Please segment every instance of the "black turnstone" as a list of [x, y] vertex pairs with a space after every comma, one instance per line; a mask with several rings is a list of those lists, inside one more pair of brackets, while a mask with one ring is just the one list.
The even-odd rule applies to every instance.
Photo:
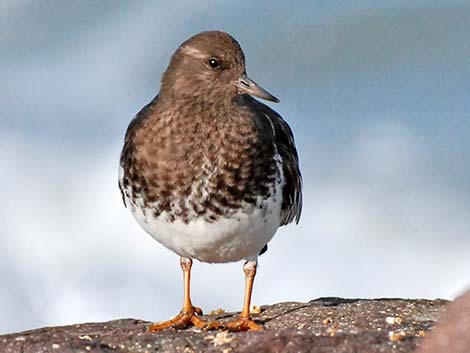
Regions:
[[[119, 183], [124, 202], [142, 228], [163, 245], [181, 257], [180, 263], [184, 274], [184, 302], [181, 312], [173, 319], [151, 325], [149, 331], [158, 331], [168, 327], [183, 328], [192, 325], [205, 329], [224, 327], [230, 330], [253, 330], [262, 329], [250, 317], [250, 302], [258, 255], [267, 249], [267, 245], [278, 228], [300, 218], [302, 203], [302, 183], [297, 154], [291, 129], [278, 113], [251, 96], [274, 102], [279, 101], [248, 77], [245, 70], [245, 58], [239, 43], [228, 34], [220, 31], [208, 31], [195, 35], [180, 45], [171, 58], [170, 64], [163, 75], [159, 94], [135, 116], [128, 127], [121, 156]], [[243, 267], [246, 279], [245, 300], [239, 319], [226, 325], [202, 320], [202, 310], [193, 306], [190, 299], [190, 272], [193, 259], [210, 263], [221, 263], [245, 260]]]

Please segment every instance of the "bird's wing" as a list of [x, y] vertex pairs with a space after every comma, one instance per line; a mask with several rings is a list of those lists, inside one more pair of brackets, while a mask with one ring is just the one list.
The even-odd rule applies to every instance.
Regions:
[[[158, 95], [152, 99], [152, 101], [142, 108], [134, 117], [129, 124], [125, 135], [124, 142], [124, 146], [121, 153], [120, 160], [120, 165], [123, 175], [125, 170], [129, 163], [131, 163], [133, 147], [133, 137], [135, 132], [148, 117], [157, 103], [158, 101]], [[119, 179], [119, 186], [124, 204], [127, 208], [124, 196], [123, 183], [126, 176], [122, 175]]]
[[299, 162], [293, 134], [291, 129], [287, 123], [278, 113], [266, 105], [249, 96], [247, 98], [252, 101], [250, 105], [256, 109], [258, 119], [259, 118], [267, 119], [273, 130], [273, 137], [279, 154], [282, 159], [283, 167], [283, 173], [285, 181], [283, 189], [283, 201], [281, 211], [281, 225], [285, 225], [294, 221], [298, 223], [301, 215], [302, 205], [302, 178], [299, 166]]
[[[135, 130], [139, 128], [141, 123], [148, 117], [150, 112], [151, 112], [153, 107], [157, 104], [159, 96], [157, 95], [145, 106], [136, 114], [129, 124], [125, 135], [125, 143], [127, 143], [130, 136]], [[124, 148], [123, 151], [124, 153]]]

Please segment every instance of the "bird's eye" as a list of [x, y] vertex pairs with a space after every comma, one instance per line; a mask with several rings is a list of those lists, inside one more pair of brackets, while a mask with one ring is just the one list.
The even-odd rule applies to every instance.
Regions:
[[212, 68], [216, 69], [220, 67], [220, 61], [216, 58], [210, 58], [208, 61], [208, 65]]

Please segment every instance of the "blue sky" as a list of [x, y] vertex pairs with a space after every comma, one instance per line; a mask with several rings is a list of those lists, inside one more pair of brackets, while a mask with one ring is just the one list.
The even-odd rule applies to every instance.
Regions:
[[[258, 305], [286, 300], [308, 300], [321, 296], [372, 297], [453, 297], [469, 285], [470, 255], [470, 162], [468, 142], [470, 135], [470, 44], [470, 3], [463, 1], [389, 1], [337, 1], [257, 2], [247, 6], [237, 2], [168, 2], [82, 1], [67, 4], [49, 0], [33, 2], [6, 0], [0, 6], [0, 136], [4, 147], [0, 152], [2, 191], [0, 239], [0, 332], [9, 332], [41, 326], [129, 317], [159, 321], [179, 311], [181, 286], [178, 259], [141, 230], [121, 203], [116, 180], [119, 154], [125, 129], [132, 116], [158, 92], [159, 81], [173, 51], [185, 38], [205, 29], [222, 29], [234, 35], [245, 50], [248, 74], [282, 100], [274, 107], [291, 124], [296, 137], [305, 183], [304, 214], [300, 225], [281, 229], [260, 261], [261, 268], [255, 285], [254, 300]], [[194, 302], [207, 310], [216, 308], [239, 310], [243, 293], [242, 264], [212, 265], [197, 264], [194, 268]]]

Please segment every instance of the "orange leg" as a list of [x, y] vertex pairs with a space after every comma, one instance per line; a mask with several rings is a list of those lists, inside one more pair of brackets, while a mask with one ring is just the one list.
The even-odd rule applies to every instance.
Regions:
[[148, 328], [148, 332], [154, 332], [163, 330], [167, 328], [183, 329], [192, 326], [207, 330], [220, 328], [222, 324], [212, 321], [204, 321], [198, 316], [202, 316], [202, 310], [192, 305], [190, 297], [190, 279], [192, 263], [192, 259], [181, 257], [180, 264], [183, 272], [184, 282], [184, 300], [181, 312], [175, 317], [167, 321], [154, 323]]
[[230, 322], [225, 326], [228, 330], [233, 331], [262, 330], [263, 328], [261, 325], [257, 324], [251, 319], [250, 312], [250, 308], [253, 285], [254, 280], [256, 273], [256, 262], [248, 261], [244, 264], [243, 268], [245, 275], [245, 292], [243, 308], [239, 318], [235, 320]]

